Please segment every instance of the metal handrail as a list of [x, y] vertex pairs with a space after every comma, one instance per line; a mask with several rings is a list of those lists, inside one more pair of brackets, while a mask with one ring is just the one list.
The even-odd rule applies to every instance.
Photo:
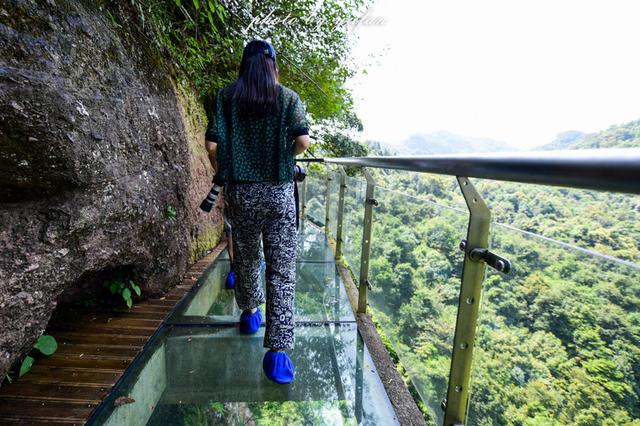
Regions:
[[[496, 180], [629, 193], [640, 194], [640, 148], [624, 148], [622, 149], [602, 149], [547, 151], [535, 151], [496, 153], [475, 153], [417, 156], [393, 156], [308, 159], [312, 161], [321, 161], [339, 165], [393, 169], [457, 176], [463, 176]], [[305, 158], [297, 161], [307, 161]]]

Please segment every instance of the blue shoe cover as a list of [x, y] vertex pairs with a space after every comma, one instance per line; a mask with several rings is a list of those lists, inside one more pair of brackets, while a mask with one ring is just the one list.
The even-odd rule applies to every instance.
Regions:
[[266, 376], [273, 381], [280, 384], [287, 384], [293, 381], [295, 370], [293, 363], [286, 353], [270, 350], [264, 355], [263, 362], [263, 369]]
[[232, 272], [231, 270], [227, 276], [225, 285], [227, 289], [233, 289], [235, 284], [235, 279], [233, 270]]
[[259, 329], [262, 322], [262, 318], [261, 313], [259, 307], [256, 312], [252, 314], [250, 313], [242, 313], [240, 317], [240, 332], [247, 334], [255, 334]]

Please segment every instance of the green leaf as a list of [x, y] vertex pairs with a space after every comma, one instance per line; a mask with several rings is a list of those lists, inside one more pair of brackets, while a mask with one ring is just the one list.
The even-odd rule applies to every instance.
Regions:
[[118, 284], [116, 282], [112, 282], [110, 286], [110, 291], [113, 295], [114, 294], [118, 291]]
[[137, 295], [137, 296], [141, 296], [141, 291], [140, 287], [136, 285], [133, 281], [129, 281], [130, 285], [134, 291]]
[[19, 373], [19, 377], [23, 376], [25, 374], [29, 371], [32, 366], [34, 362], [34, 358], [30, 356], [26, 356], [21, 365]]
[[225, 23], [225, 19], [227, 15], [227, 13], [225, 9], [221, 7], [220, 7], [216, 9], [216, 13], [222, 23]]
[[200, 4], [199, 0], [193, 0], [193, 4], [196, 10], [200, 8]]
[[127, 288], [125, 288], [122, 292], [122, 296], [125, 301], [127, 306], [129, 309], [131, 308], [133, 303], [132, 304], [131, 290]]
[[49, 335], [41, 335], [34, 346], [37, 349], [43, 354], [49, 356], [56, 352], [58, 345], [56, 340], [53, 336]]
[[215, 411], [221, 414], [224, 413], [225, 409], [223, 404], [220, 402], [211, 402], [211, 408]]

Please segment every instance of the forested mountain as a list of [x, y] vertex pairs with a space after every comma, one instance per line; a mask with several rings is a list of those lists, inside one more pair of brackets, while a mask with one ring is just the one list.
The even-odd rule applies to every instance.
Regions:
[[[640, 425], [640, 196], [472, 179], [492, 212], [491, 247], [514, 263], [513, 271], [506, 276], [490, 270], [484, 284], [473, 369], [469, 425]], [[437, 425], [442, 422], [440, 404], [446, 393], [463, 258], [457, 247], [467, 230], [467, 211], [454, 178], [416, 173], [375, 170], [377, 183], [390, 190], [377, 189], [370, 274], [372, 311], [381, 329], [400, 358], [401, 365]], [[554, 149], [639, 146], [640, 120], [588, 135], [567, 131], [555, 144]], [[370, 155], [388, 154], [378, 143], [369, 144]]]
[[[518, 149], [506, 143], [489, 138], [483, 138], [464, 136], [445, 131], [414, 134], [398, 145], [392, 148], [400, 155], [422, 155], [459, 153], [515, 151]], [[640, 119], [628, 123], [612, 126], [605, 130], [593, 133], [586, 133], [575, 130], [571, 130], [559, 133], [553, 141], [534, 149], [539, 150], [582, 149], [607, 148], [621, 148], [640, 147]]]
[[554, 140], [550, 143], [543, 146], [539, 149], [546, 150], [567, 149], [572, 145], [577, 143], [583, 140], [588, 134], [582, 132], [573, 130], [569, 130], [558, 134]]
[[[492, 249], [513, 261], [514, 271], [507, 276], [489, 270], [484, 288], [472, 378], [471, 425], [593, 425], [636, 424], [640, 414], [640, 301], [640, 206], [639, 197], [493, 182], [476, 182], [495, 218], [492, 234]], [[372, 283], [371, 302], [373, 314], [399, 356], [406, 374], [412, 381], [437, 424], [441, 422], [438, 404], [446, 394], [451, 348], [463, 257], [456, 245], [466, 236], [467, 214], [461, 208], [461, 198], [453, 178], [395, 172], [379, 175], [377, 180], [395, 191], [376, 191], [380, 206], [376, 208], [370, 277]], [[626, 259], [627, 263], [572, 249], [564, 243]], [[432, 200], [422, 203], [411, 196]], [[557, 238], [560, 242], [550, 241], [544, 237]]]
[[607, 148], [623, 148], [640, 147], [640, 119], [627, 123], [618, 125], [614, 125], [605, 130], [599, 132], [588, 134], [576, 131], [569, 131], [560, 133], [554, 141], [540, 148], [545, 150], [562, 149], [584, 149]]

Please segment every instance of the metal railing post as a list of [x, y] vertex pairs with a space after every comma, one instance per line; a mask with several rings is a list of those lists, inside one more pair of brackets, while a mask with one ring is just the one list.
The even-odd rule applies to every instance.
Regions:
[[329, 236], [330, 230], [330, 220], [329, 216], [330, 210], [330, 203], [331, 187], [332, 177], [331, 172], [328, 165], [325, 165], [327, 173], [326, 187], [325, 196], [325, 234]]
[[448, 386], [447, 397], [443, 404], [445, 411], [444, 426], [465, 424], [468, 409], [470, 376], [482, 285], [485, 275], [486, 263], [476, 259], [474, 254], [479, 250], [487, 249], [491, 216], [490, 211], [467, 177], [456, 177], [470, 213], [468, 226], [467, 239], [461, 243], [460, 248], [465, 252], [459, 301]]
[[346, 174], [343, 167], [339, 166], [338, 170], [340, 174], [340, 183], [338, 204], [337, 211], [337, 218], [336, 241], [336, 258], [340, 258], [342, 255], [343, 233], [344, 202], [345, 197], [346, 183]]
[[367, 292], [369, 284], [368, 276], [369, 268], [372, 223], [373, 215], [373, 207], [377, 202], [374, 197], [375, 182], [369, 171], [363, 167], [363, 172], [367, 182], [364, 215], [361, 257], [359, 287], [358, 313], [365, 313], [367, 304]]

